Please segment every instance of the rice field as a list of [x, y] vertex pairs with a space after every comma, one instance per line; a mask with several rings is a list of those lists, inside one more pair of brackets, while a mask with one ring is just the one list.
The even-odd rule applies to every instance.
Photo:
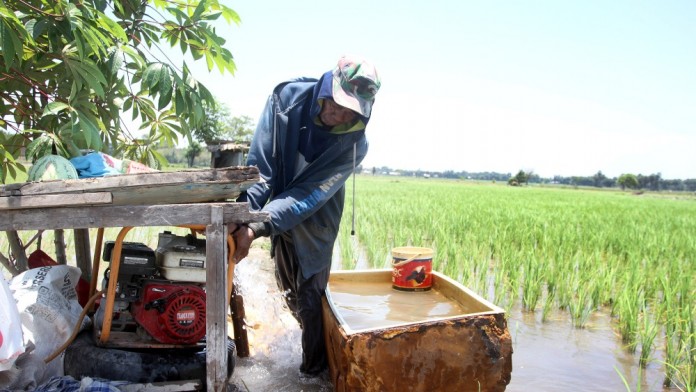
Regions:
[[[423, 246], [434, 248], [433, 268], [454, 278], [507, 310], [520, 305], [525, 312], [541, 312], [542, 320], [552, 311], [567, 311], [575, 328], [583, 328], [591, 314], [600, 309], [610, 311], [613, 326], [622, 339], [625, 349], [639, 356], [642, 368], [650, 361], [664, 361], [664, 385], [687, 391], [696, 391], [696, 199], [693, 195], [633, 194], [628, 192], [528, 186], [514, 187], [499, 184], [446, 180], [363, 176], [356, 177], [355, 236], [351, 236], [352, 210], [352, 181], [348, 181], [343, 223], [339, 238], [343, 268], [390, 268], [392, 248], [398, 246]], [[663, 358], [654, 358], [656, 348], [664, 353]]]
[[[509, 312], [514, 307], [537, 314], [544, 320], [550, 314], [566, 311], [575, 328], [584, 328], [591, 315], [600, 310], [611, 315], [613, 328], [621, 337], [624, 349], [638, 357], [642, 366], [657, 361], [664, 370], [664, 385], [683, 391], [696, 391], [696, 196], [684, 194], [634, 194], [616, 191], [528, 186], [512, 187], [500, 184], [463, 181], [358, 175], [356, 179], [355, 236], [351, 236], [352, 222], [352, 180], [347, 182], [346, 204], [339, 240], [340, 258], [344, 269], [363, 268], [390, 268], [392, 247], [411, 245], [434, 248], [434, 268], [459, 281]], [[159, 232], [167, 229], [183, 235], [187, 229], [151, 227], [134, 229], [127, 239], [154, 246]], [[46, 232], [41, 247], [53, 255], [53, 232]], [[65, 230], [66, 254], [74, 255], [72, 230]], [[1, 236], [0, 248], [4, 254], [10, 253], [6, 238]], [[116, 239], [117, 229], [106, 229], [105, 240]], [[21, 232], [25, 246], [35, 233]], [[36, 241], [28, 247], [29, 252], [37, 247]]]

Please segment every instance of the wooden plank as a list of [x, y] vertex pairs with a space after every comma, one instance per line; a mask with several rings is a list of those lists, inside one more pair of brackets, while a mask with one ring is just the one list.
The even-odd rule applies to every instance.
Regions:
[[92, 206], [81, 208], [48, 208], [17, 210], [0, 210], [0, 230], [46, 230], [66, 228], [90, 228], [136, 226], [171, 226], [195, 224], [205, 225], [210, 223], [210, 207], [218, 205], [223, 207], [224, 223], [240, 223], [261, 222], [269, 220], [269, 213], [250, 211], [248, 203], [200, 203], [198, 204], [177, 204], [146, 206]]
[[99, 190], [117, 190], [126, 188], [149, 187], [154, 187], [170, 185], [182, 185], [198, 183], [233, 183], [250, 185], [259, 181], [259, 173], [257, 167], [246, 166], [211, 169], [203, 169], [172, 172], [159, 172], [119, 175], [71, 180], [61, 180], [4, 185], [0, 189], [0, 196], [16, 195], [18, 191], [23, 195], [30, 195], [91, 192]]
[[173, 381], [149, 383], [143, 383], [119, 385], [118, 388], [121, 392], [156, 392], [197, 391], [202, 389], [201, 380], [183, 380], [181, 381]]
[[247, 189], [252, 183], [247, 182], [243, 183], [191, 183], [176, 185], [143, 186], [139, 187], [123, 188], [119, 190], [113, 189], [111, 191], [114, 197], [113, 204], [118, 205], [170, 204], [183, 203], [190, 203], [229, 200], [234, 201], [242, 191]]
[[[141, 335], [135, 332], [110, 331], [108, 341], [99, 346], [113, 348], [138, 349], [194, 349], [199, 350], [205, 348], [204, 343], [199, 343], [186, 345], [162, 343], [155, 340], [147, 336]], [[98, 328], [94, 328], [93, 335], [94, 340], [98, 341], [100, 336], [100, 332]]]
[[227, 227], [223, 224], [224, 216], [223, 209], [219, 206], [213, 206], [210, 210], [210, 216], [209, 223], [206, 228], [206, 348], [207, 352], [206, 359], [206, 378], [208, 391], [227, 391], [227, 351], [226, 292], [225, 271], [227, 251], [226, 241], [227, 235]]
[[65, 195], [65, 194], [27, 196], [18, 196], [0, 197], [0, 210], [9, 209], [17, 209], [40, 208], [48, 206], [54, 206], [58, 207], [94, 205], [107, 204], [111, 204], [113, 200], [111, 192], [93, 192], [91, 193], [85, 193]]
[[12, 184], [8, 184], [0, 186], [0, 196], [6, 196], [21, 195], [21, 187], [25, 184], [23, 183], [14, 183]]

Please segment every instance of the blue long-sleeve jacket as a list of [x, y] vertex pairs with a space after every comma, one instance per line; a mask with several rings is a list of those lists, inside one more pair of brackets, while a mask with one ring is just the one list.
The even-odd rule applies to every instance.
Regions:
[[312, 104], [314, 87], [317, 83], [317, 79], [301, 78], [278, 85], [269, 98], [259, 121], [248, 155], [247, 165], [258, 167], [262, 182], [253, 185], [240, 197], [239, 201], [248, 201], [253, 210], [261, 210], [270, 213], [271, 218], [266, 227], [272, 237], [285, 232], [291, 236], [296, 250], [303, 276], [307, 278], [330, 266], [333, 248], [337, 235], [344, 205], [344, 185], [356, 165], [360, 164], [367, 152], [368, 146], [364, 130], [340, 134], [330, 134], [320, 153], [300, 171], [295, 170], [298, 159], [301, 128], [306, 126], [307, 117], [302, 114], [305, 105]]

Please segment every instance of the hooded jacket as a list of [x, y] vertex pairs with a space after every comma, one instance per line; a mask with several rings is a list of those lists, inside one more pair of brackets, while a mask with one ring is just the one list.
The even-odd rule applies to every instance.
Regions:
[[[330, 266], [333, 250], [343, 211], [345, 190], [343, 185], [355, 168], [365, 157], [368, 147], [364, 129], [350, 132], [334, 133], [310, 123], [317, 108], [321, 82], [310, 78], [302, 78], [282, 83], [275, 88], [268, 100], [261, 116], [248, 154], [247, 165], [258, 167], [262, 181], [253, 185], [239, 197], [239, 201], [248, 201], [252, 210], [261, 210], [270, 214], [270, 222], [266, 222], [261, 234], [280, 235], [289, 235], [293, 241], [303, 276], [307, 278]], [[314, 143], [311, 161], [298, 170], [301, 143]], [[311, 132], [324, 132], [318, 137], [306, 137]], [[369, 118], [359, 117], [366, 126]]]

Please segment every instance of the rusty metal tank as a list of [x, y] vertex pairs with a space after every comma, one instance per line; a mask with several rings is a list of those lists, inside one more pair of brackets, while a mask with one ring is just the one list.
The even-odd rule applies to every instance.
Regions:
[[323, 306], [323, 314], [331, 378], [336, 392], [351, 391], [430, 391], [439, 390], [462, 391], [503, 391], [510, 381], [512, 368], [512, 344], [505, 317], [504, 310], [490, 303], [467, 288], [435, 270], [431, 290], [420, 292], [399, 291], [392, 288], [392, 270], [332, 271]]

